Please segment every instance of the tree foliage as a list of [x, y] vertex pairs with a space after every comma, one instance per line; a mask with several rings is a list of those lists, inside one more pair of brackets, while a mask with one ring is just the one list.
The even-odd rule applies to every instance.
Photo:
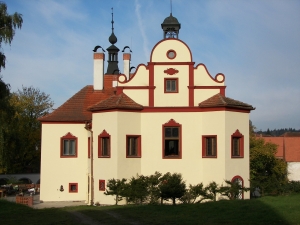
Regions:
[[[22, 14], [16, 12], [13, 14], [8, 14], [6, 4], [2, 2], [0, 2], [0, 49], [2, 49], [2, 41], [6, 44], [11, 44], [12, 41], [15, 34], [15, 30], [18, 28], [19, 30], [22, 26], [23, 21], [22, 17]], [[5, 64], [6, 58], [3, 52], [1, 50], [0, 53], [0, 72], [2, 68], [5, 68]]]
[[264, 139], [256, 138], [254, 134], [253, 127], [250, 133], [250, 178], [251, 188], [259, 187], [263, 196], [266, 193], [279, 194], [280, 190], [287, 182], [287, 164], [281, 159], [276, 158], [277, 146], [276, 144], [265, 142]]
[[10, 95], [9, 100], [10, 112], [9, 114], [7, 109], [3, 114], [7, 121], [10, 121], [5, 126], [1, 126], [2, 130], [3, 142], [0, 161], [3, 170], [7, 173], [39, 172], [40, 168], [41, 138], [41, 125], [38, 118], [47, 114], [52, 110], [53, 103], [49, 96], [37, 88], [29, 87], [30, 88], [23, 87], [22, 89]]
[[113, 179], [115, 178], [108, 180], [106, 192], [105, 190], [104, 194], [107, 195], [115, 195], [115, 205], [118, 205], [118, 202], [122, 200], [123, 200], [124, 195], [126, 195], [125, 192], [126, 183], [127, 179]]
[[185, 194], [186, 190], [186, 186], [185, 182], [184, 182], [181, 174], [177, 173], [172, 173], [174, 174], [169, 173], [165, 173], [160, 179], [161, 183], [160, 181], [159, 187], [160, 191], [161, 202], [164, 200], [171, 199], [174, 206], [176, 203], [176, 199], [180, 198]]

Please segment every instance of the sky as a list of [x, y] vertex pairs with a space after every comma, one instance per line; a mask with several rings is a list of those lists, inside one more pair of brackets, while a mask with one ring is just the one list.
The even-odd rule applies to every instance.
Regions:
[[[172, 14], [182, 24], [178, 37], [190, 47], [195, 65], [201, 63], [205, 64], [210, 74], [214, 77], [218, 72], [225, 74], [226, 96], [253, 105], [256, 109], [250, 113], [250, 118], [258, 130], [289, 128], [300, 129], [300, 49], [300, 1], [293, 0], [172, 0]], [[136, 67], [140, 64], [148, 64], [151, 51], [155, 44], [163, 38], [161, 24], [171, 11], [170, 0], [25, 0], [3, 0], [7, 5], [9, 15], [15, 12], [22, 13], [24, 22], [21, 29], [17, 30], [11, 45], [2, 46], [7, 60], [5, 69], [1, 71], [3, 81], [10, 84], [12, 92], [16, 91], [24, 86], [37, 88], [49, 95], [55, 104], [54, 108], [58, 107], [86, 85], [93, 84], [93, 48], [98, 44], [105, 49], [110, 46], [108, 39], [111, 33], [111, 7], [114, 12], [114, 32], [118, 39], [116, 46], [121, 50], [127, 45], [132, 48], [131, 65]], [[118, 68], [124, 68], [121, 61]]]

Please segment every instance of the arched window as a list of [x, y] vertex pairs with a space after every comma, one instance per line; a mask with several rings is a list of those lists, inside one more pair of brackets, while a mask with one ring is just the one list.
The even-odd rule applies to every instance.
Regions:
[[242, 199], [244, 198], [243, 194], [243, 190], [242, 189], [240, 189], [244, 187], [244, 182], [242, 178], [243, 177], [241, 177], [237, 175], [238, 176], [234, 176], [231, 181], [231, 182], [236, 184], [237, 185], [235, 186], [240, 188], [239, 190], [234, 192], [232, 198], [237, 199]]

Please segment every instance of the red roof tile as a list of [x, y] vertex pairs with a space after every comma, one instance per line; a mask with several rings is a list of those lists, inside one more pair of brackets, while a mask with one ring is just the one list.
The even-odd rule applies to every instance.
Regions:
[[285, 160], [288, 162], [300, 162], [300, 137], [286, 137], [284, 138], [285, 146]]
[[87, 85], [68, 100], [62, 105], [54, 111], [46, 116], [39, 118], [40, 121], [45, 122], [84, 122], [92, 119], [92, 112], [89, 111], [88, 108], [100, 101], [104, 100], [110, 96], [114, 95], [114, 88], [109, 88], [99, 91], [94, 91], [93, 86], [91, 85]]
[[238, 101], [224, 96], [219, 93], [215, 95], [200, 103], [199, 102], [199, 106], [200, 108], [215, 107], [225, 107], [236, 108], [243, 109], [252, 110], [256, 109], [251, 106], [251, 105]]
[[300, 137], [300, 132], [287, 132], [283, 134], [280, 136], [289, 137]]
[[134, 101], [124, 93], [122, 93], [118, 95], [114, 95], [100, 102], [89, 108], [90, 111], [96, 111], [112, 109], [121, 109], [138, 110], [142, 110], [143, 108], [143, 106], [139, 104]]
[[276, 157], [280, 158], [284, 158], [284, 142], [283, 137], [260, 137], [262, 138], [267, 142], [273, 143], [277, 145], [278, 145], [276, 156]]

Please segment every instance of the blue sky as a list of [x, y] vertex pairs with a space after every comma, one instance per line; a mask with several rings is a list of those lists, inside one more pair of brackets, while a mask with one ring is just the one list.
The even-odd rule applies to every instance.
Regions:
[[[211, 74], [224, 73], [226, 78], [226, 96], [252, 105], [257, 108], [250, 115], [251, 120], [258, 130], [286, 128], [290, 127], [300, 129], [300, 74], [299, 70], [300, 60], [300, 1], [294, 0], [285, 1], [281, 0], [173, 0], [172, 7], [173, 14], [181, 24], [179, 38], [190, 46], [195, 64], [204, 63]], [[16, 12], [22, 13], [24, 22], [22, 29], [17, 31], [11, 46], [4, 46], [3, 50], [7, 58], [6, 67], [1, 74], [5, 82], [10, 84], [12, 92], [27, 86], [33, 86], [50, 95], [55, 104], [56, 108], [77, 92], [85, 85], [93, 83], [93, 54], [92, 49], [97, 45], [101, 45], [105, 49], [110, 46], [108, 38], [111, 33], [111, 8], [114, 8], [115, 33], [118, 39], [116, 46], [121, 49], [128, 44], [133, 51], [131, 65], [136, 66], [141, 63], [147, 64], [152, 47], [162, 39], [163, 33], [160, 25], [170, 13], [170, 0], [25, 0], [6, 0], [9, 14]], [[121, 62], [118, 68], [123, 68]]]

